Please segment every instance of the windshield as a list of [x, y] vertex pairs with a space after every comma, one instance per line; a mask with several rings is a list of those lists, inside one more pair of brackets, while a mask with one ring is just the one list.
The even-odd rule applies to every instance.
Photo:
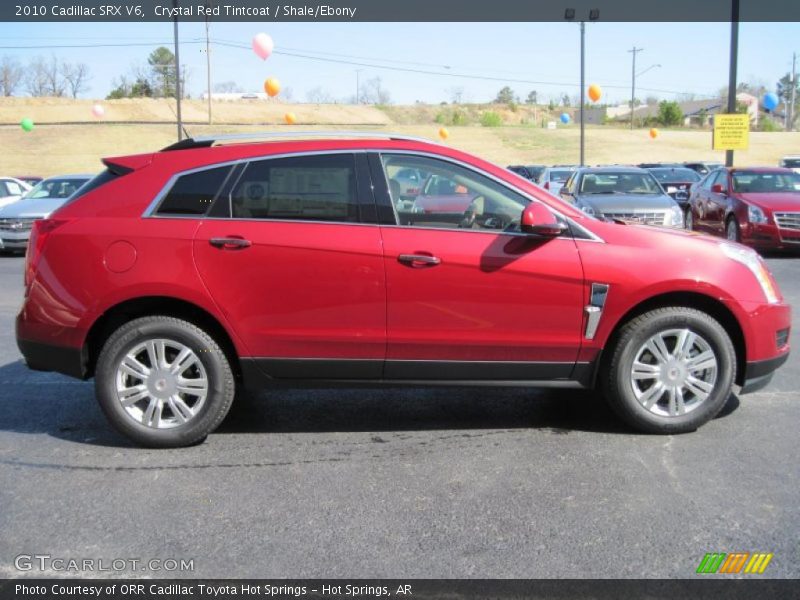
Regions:
[[564, 182], [568, 179], [572, 172], [573, 171], [567, 170], [551, 170], [549, 176], [550, 181], [560, 182]]
[[602, 173], [587, 173], [583, 176], [580, 187], [580, 194], [659, 194], [663, 193], [658, 183], [650, 173], [644, 172], [604, 172]]
[[680, 168], [657, 168], [650, 171], [656, 178], [659, 182], [697, 182], [702, 178], [694, 171], [690, 169]]
[[39, 183], [23, 196], [24, 199], [32, 199], [51, 198], [66, 199], [81, 187], [88, 179], [86, 178], [50, 178]]
[[763, 193], [800, 192], [800, 175], [793, 173], [777, 173], [735, 172], [733, 175], [733, 187], [734, 191], [744, 193]]

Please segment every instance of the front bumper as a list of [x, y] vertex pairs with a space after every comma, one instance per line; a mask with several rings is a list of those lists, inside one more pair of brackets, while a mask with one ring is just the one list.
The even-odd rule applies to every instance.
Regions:
[[16, 232], [3, 230], [4, 231], [0, 231], [0, 249], [13, 250], [24, 250], [27, 248], [30, 235], [30, 230]]
[[782, 355], [768, 360], [756, 361], [748, 362], [746, 366], [743, 385], [741, 387], [740, 394], [745, 394], [757, 391], [767, 386], [771, 381], [775, 371], [786, 362], [789, 356], [789, 351]]
[[788, 229], [783, 229], [772, 223], [745, 223], [741, 229], [742, 243], [752, 247], [764, 249], [796, 249], [800, 250], [800, 230]]

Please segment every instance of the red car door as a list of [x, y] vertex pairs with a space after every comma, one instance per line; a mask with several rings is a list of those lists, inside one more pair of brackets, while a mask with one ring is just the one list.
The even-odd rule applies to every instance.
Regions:
[[[572, 238], [536, 239], [512, 231], [528, 199], [477, 171], [440, 160], [410, 155], [385, 155], [372, 161], [373, 171], [384, 169], [388, 181], [399, 168], [407, 166], [450, 177], [477, 195], [472, 207], [464, 214], [397, 213], [398, 226], [382, 226], [387, 284], [387, 360], [384, 374], [387, 379], [518, 380], [551, 379], [570, 376], [580, 347], [584, 289], [583, 274], [576, 242]], [[381, 195], [381, 186], [376, 184], [376, 192]]]
[[197, 268], [211, 296], [264, 372], [276, 378], [380, 378], [385, 354], [386, 286], [379, 226], [360, 224], [360, 193], [353, 154], [329, 154], [258, 160], [248, 163], [224, 199], [226, 216], [204, 220], [195, 234], [194, 252]]

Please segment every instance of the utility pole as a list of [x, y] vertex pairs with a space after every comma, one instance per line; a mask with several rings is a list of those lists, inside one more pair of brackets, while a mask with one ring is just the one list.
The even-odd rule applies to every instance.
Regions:
[[627, 51], [632, 54], [632, 84], [631, 88], [630, 117], [630, 129], [633, 130], [634, 124], [634, 112], [635, 94], [636, 64], [636, 56], [638, 52], [642, 52], [644, 50], [642, 48], [638, 48], [634, 46], [631, 50]]
[[[208, 106], [208, 124], [212, 125], [212, 105], [211, 94], [212, 90], [211, 81], [211, 70], [210, 51], [209, 28], [209, 18], [207, 15], [205, 24], [206, 28], [206, 45], [207, 67], [207, 90], [208, 98], [207, 96]], [[208, 3], [209, 9], [211, 4], [210, 0]]]
[[584, 166], [585, 162], [585, 97], [586, 93], [585, 84], [585, 21], [580, 21], [580, 36], [581, 40], [580, 47], [581, 56], [580, 63], [580, 148], [580, 166]]
[[360, 87], [359, 76], [360, 72], [364, 69], [357, 69], [355, 70], [356, 74], [356, 105], [360, 105]]
[[183, 129], [181, 111], [181, 72], [179, 58], [179, 40], [177, 11], [179, 0], [173, 0], [173, 8], [175, 8], [174, 27], [174, 49], [176, 80], [175, 86], [177, 109], [176, 115], [177, 121], [177, 127], [178, 141], [183, 140]]
[[791, 85], [792, 87], [791, 91], [789, 112], [790, 114], [788, 126], [788, 132], [793, 130], [795, 115], [796, 90], [797, 86], [796, 61], [796, 52], [793, 52]]
[[[732, 0], [731, 24], [730, 58], [727, 114], [735, 114], [736, 110], [737, 67], [738, 51], [739, 0]], [[726, 166], [732, 167], [734, 159], [734, 150], [726, 150]]]

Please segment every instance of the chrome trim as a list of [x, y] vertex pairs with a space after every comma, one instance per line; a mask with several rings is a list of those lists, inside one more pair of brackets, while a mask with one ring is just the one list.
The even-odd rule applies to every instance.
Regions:
[[597, 283], [591, 283], [590, 302], [584, 309], [587, 315], [587, 319], [584, 336], [588, 340], [594, 339], [598, 327], [602, 316], [604, 306], [606, 302], [610, 285], [607, 284]]

